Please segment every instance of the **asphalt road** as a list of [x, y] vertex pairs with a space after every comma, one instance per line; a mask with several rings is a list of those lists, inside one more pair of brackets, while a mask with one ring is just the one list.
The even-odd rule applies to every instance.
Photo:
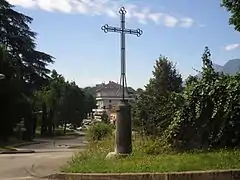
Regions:
[[[21, 147], [21, 149], [28, 149], [35, 150], [37, 153], [21, 154], [4, 154], [0, 155], [0, 180], [33, 180], [42, 179], [39, 177], [43, 177], [49, 175], [58, 171], [61, 166], [65, 164], [74, 154], [76, 152], [83, 150], [84, 146], [83, 141], [85, 137], [77, 137], [79, 138], [63, 139], [49, 139], [41, 140], [42, 142], [41, 144], [29, 145], [30, 146]], [[82, 145], [80, 149], [69, 148], [69, 146], [77, 146]]]

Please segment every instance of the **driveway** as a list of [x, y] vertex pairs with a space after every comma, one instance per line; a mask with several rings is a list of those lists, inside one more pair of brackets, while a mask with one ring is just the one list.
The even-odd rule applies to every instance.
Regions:
[[[37, 153], [23, 154], [4, 154], [0, 155], [0, 174], [1, 180], [27, 180], [40, 179], [40, 177], [43, 177], [59, 171], [59, 168], [70, 160], [73, 155], [78, 151], [83, 150], [84, 146], [83, 142], [85, 137], [80, 137], [74, 137], [60, 139], [56, 138], [49, 139], [45, 139], [39, 140], [43, 143], [38, 144], [21, 147], [21, 149], [28, 149], [35, 150]], [[80, 146], [78, 149], [68, 147], [72, 146]]]

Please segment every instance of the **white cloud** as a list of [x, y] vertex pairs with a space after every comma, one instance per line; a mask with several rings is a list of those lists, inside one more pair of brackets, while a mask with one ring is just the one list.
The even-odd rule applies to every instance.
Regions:
[[110, 17], [117, 17], [117, 13], [114, 11], [110, 9], [107, 9], [105, 13]]
[[190, 27], [193, 25], [194, 21], [193, 19], [186, 17], [188, 18], [183, 18], [179, 21], [181, 21], [180, 24], [181, 27], [189, 28]]
[[30, 8], [36, 6], [37, 2], [36, 4], [36, 1], [28, 0], [7, 0], [9, 3], [17, 6], [21, 6], [25, 8]]
[[179, 20], [176, 18], [172, 16], [168, 15], [164, 15], [164, 21], [163, 21], [165, 26], [168, 27], [175, 27], [177, 24]]
[[231, 45], [227, 45], [225, 48], [226, 51], [230, 51], [235, 49], [239, 47], [240, 47], [240, 44], [229, 44]]
[[[65, 13], [77, 13], [87, 15], [106, 15], [110, 17], [114, 18], [118, 16], [118, 10], [120, 6], [119, 1], [107, 0], [6, 0], [10, 3], [14, 5], [19, 6], [26, 8], [31, 8], [36, 7], [46, 11], [59, 11]], [[147, 8], [143, 8], [143, 9], [132, 3], [128, 3], [124, 5], [127, 11], [126, 18], [132, 18], [136, 20], [141, 23], [146, 24], [149, 22], [153, 22], [157, 24], [162, 24], [167, 27], [174, 27], [178, 25], [182, 27], [188, 28], [192, 26], [194, 22], [190, 17], [183, 18], [175, 17], [169, 14], [159, 12], [155, 12]]]
[[149, 19], [153, 21], [157, 24], [159, 23], [160, 19], [163, 14], [161, 13], [150, 13], [148, 16]]
[[134, 12], [133, 15], [133, 17], [136, 17], [140, 23], [145, 24], [147, 23], [146, 19], [147, 21], [147, 17], [145, 13], [141, 12]]

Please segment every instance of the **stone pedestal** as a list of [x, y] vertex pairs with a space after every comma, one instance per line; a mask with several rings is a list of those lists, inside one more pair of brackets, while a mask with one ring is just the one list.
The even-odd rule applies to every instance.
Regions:
[[131, 116], [131, 108], [130, 104], [126, 101], [124, 101], [120, 103], [117, 108], [116, 119], [116, 135], [115, 139], [116, 143], [116, 148], [115, 150], [117, 154], [130, 154], [132, 151], [132, 135]]
[[118, 106], [116, 110], [116, 124], [115, 143], [115, 150], [114, 152], [110, 152], [106, 157], [106, 159], [110, 159], [115, 158], [125, 157], [131, 154], [132, 152], [132, 132], [131, 113], [131, 108], [130, 104], [126, 101], [122, 101]]

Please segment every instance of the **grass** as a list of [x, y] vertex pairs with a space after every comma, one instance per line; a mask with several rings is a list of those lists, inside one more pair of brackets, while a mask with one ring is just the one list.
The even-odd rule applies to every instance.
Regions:
[[129, 172], [173, 172], [186, 171], [227, 169], [236, 169], [240, 168], [240, 150], [223, 150], [208, 152], [176, 153], [163, 153], [156, 155], [149, 155], [144, 151], [145, 147], [138, 141], [133, 141], [133, 152], [134, 152], [131, 156], [124, 158], [105, 160], [106, 155], [114, 149], [113, 145], [114, 143], [113, 139], [104, 139], [106, 140], [96, 143], [91, 143], [86, 151], [76, 154], [68, 164], [68, 165], [61, 170], [64, 172], [71, 172], [75, 173], [79, 172], [84, 173], [107, 173], [116, 172], [120, 173]]
[[16, 148], [15, 150], [14, 145], [25, 142], [25, 141], [17, 139], [19, 138], [13, 137], [9, 137], [7, 142], [0, 142], [0, 151], [16, 151]]
[[15, 151], [17, 150], [13, 147], [9, 146], [0, 146], [0, 151]]

